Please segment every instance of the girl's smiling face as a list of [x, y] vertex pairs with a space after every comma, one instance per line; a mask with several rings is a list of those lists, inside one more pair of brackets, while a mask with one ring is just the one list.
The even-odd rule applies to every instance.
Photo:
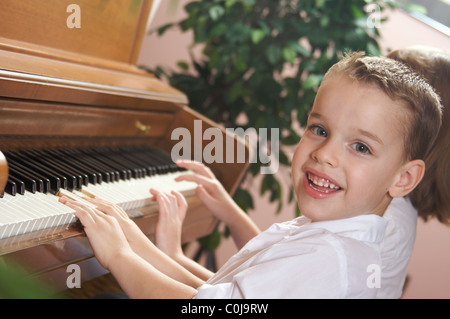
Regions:
[[398, 180], [401, 167], [405, 164], [404, 151], [404, 126], [408, 118], [406, 109], [401, 102], [392, 100], [378, 87], [365, 83], [359, 83], [341, 74], [326, 79], [320, 87], [311, 113], [309, 117], [306, 130], [294, 154], [292, 162], [292, 179], [301, 214], [315, 221], [346, 218], [366, 214], [376, 214], [382, 216], [391, 199], [390, 190]]

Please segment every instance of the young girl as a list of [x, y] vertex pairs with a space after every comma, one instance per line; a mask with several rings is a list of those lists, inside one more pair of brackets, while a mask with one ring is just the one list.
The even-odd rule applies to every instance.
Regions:
[[[443, 114], [442, 126], [436, 141], [431, 151], [425, 158], [426, 168], [424, 178], [408, 197], [394, 199], [383, 216], [389, 220], [386, 230], [385, 238], [382, 243], [382, 258], [385, 262], [382, 268], [382, 280], [381, 285], [386, 288], [380, 291], [379, 297], [386, 298], [397, 298], [401, 296], [407, 272], [407, 266], [413, 250], [416, 234], [417, 215], [426, 221], [433, 217], [445, 224], [450, 223], [450, 171], [450, 118], [448, 114], [448, 108], [450, 104], [450, 93], [448, 89], [450, 81], [450, 54], [435, 48], [419, 46], [414, 46], [390, 52], [388, 57], [399, 61], [407, 65], [420, 74], [433, 86], [441, 98], [441, 103], [444, 109]], [[395, 256], [389, 253], [393, 251], [397, 252]]]
[[435, 48], [420, 46], [414, 46], [409, 48], [393, 51], [387, 57], [400, 61], [404, 63], [423, 76], [434, 88], [440, 97], [443, 110], [442, 126], [436, 141], [431, 151], [425, 159], [427, 169], [423, 180], [410, 195], [411, 201], [418, 211], [419, 216], [425, 220], [425, 221], [433, 217], [437, 218], [441, 223], [450, 224], [450, 140], [450, 117], [448, 109], [450, 108], [450, 93], [449, 89], [450, 81], [450, 53]]

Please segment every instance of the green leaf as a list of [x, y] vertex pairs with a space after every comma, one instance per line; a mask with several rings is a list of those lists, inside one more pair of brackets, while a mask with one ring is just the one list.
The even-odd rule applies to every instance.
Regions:
[[282, 53], [283, 57], [286, 62], [292, 63], [295, 61], [296, 57], [296, 51], [290, 46], [283, 48]]
[[351, 5], [350, 7], [352, 14], [354, 18], [359, 19], [365, 16], [364, 12], [359, 9], [358, 6], [354, 5]]
[[187, 62], [183, 61], [179, 61], [178, 63], [177, 61], [177, 65], [181, 70], [186, 71], [189, 69], [189, 66]]
[[283, 145], [291, 145], [289, 146], [297, 145], [300, 140], [300, 137], [294, 132], [290, 132], [290, 134], [286, 136], [281, 137], [281, 142], [282, 140]]
[[251, 7], [255, 5], [256, 4], [256, 0], [241, 0], [245, 6], [247, 6]]
[[260, 194], [261, 196], [264, 195], [265, 192], [272, 190], [274, 179], [272, 175], [271, 174], [267, 174], [266, 176], [265, 174], [261, 184]]
[[224, 23], [219, 23], [213, 27], [209, 33], [209, 37], [211, 38], [215, 38], [220, 36], [224, 34], [227, 30], [228, 28], [226, 24]]
[[291, 200], [294, 200], [295, 196], [294, 195], [294, 188], [292, 187], [290, 187], [289, 195], [288, 200], [289, 203], [293, 201]]
[[316, 0], [315, 3], [316, 8], [322, 8], [324, 6], [325, 2], [325, 0]]
[[225, 9], [222, 6], [218, 5], [213, 5], [209, 10], [209, 15], [213, 21], [215, 21], [219, 19], [225, 13]]
[[279, 154], [279, 162], [282, 164], [287, 166], [291, 164], [290, 160], [289, 159], [286, 154], [282, 151], [280, 151]]
[[238, 0], [226, 0], [225, 2], [225, 6], [227, 9], [233, 6], [237, 1]]
[[239, 71], [245, 71], [247, 69], [247, 65], [243, 58], [240, 56], [238, 56], [233, 59], [233, 66]]
[[367, 49], [367, 54], [371, 56], [379, 56], [381, 55], [381, 51], [376, 43], [368, 42], [366, 47]]
[[197, 24], [195, 25], [194, 34], [194, 39], [195, 43], [202, 43], [206, 38], [206, 31], [205, 26], [207, 22], [207, 18], [204, 16], [200, 16], [197, 21]]
[[[274, 178], [273, 179], [272, 190], [271, 195], [269, 199], [270, 202], [273, 202], [277, 200], [281, 200], [282, 190], [281, 184]], [[273, 176], [272, 174], [271, 176]], [[281, 205], [281, 202], [280, 203]]]
[[167, 30], [175, 25], [173, 23], [169, 23], [167, 24], [166, 24], [162, 26], [157, 29], [157, 34], [160, 36]]
[[235, 102], [240, 97], [245, 95], [245, 91], [243, 88], [243, 84], [242, 80], [240, 81], [238, 81], [233, 84], [229, 91], [229, 98], [231, 103]]
[[320, 21], [320, 25], [323, 29], [324, 28], [328, 26], [330, 22], [330, 18], [328, 16], [324, 15], [322, 17], [321, 15]]
[[262, 41], [265, 37], [266, 36], [266, 32], [264, 30], [258, 29], [253, 29], [251, 33], [251, 37], [253, 44], [257, 44]]
[[252, 196], [250, 194], [247, 190], [240, 188], [238, 188], [233, 196], [234, 201], [238, 204], [238, 206], [242, 208], [244, 211], [248, 211], [249, 209], [253, 209], [254, 207]]
[[323, 78], [323, 75], [315, 74], [311, 74], [303, 81], [302, 86], [303, 89], [306, 90], [312, 89], [318, 87], [320, 83]]
[[291, 45], [296, 51], [298, 53], [305, 57], [310, 57], [311, 55], [311, 51], [306, 48], [299, 43], [296, 42], [296, 43], [291, 44]]
[[269, 45], [266, 51], [266, 55], [268, 59], [271, 64], [276, 64], [279, 60], [281, 52], [280, 48], [278, 46], [274, 45]]
[[211, 234], [207, 236], [201, 237], [198, 241], [202, 247], [208, 251], [212, 252], [215, 251], [220, 244], [221, 238], [221, 233], [216, 230]]

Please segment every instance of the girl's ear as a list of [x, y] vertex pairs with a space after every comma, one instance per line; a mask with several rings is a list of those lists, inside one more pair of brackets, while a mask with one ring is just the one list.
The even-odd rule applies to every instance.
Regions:
[[399, 171], [398, 178], [395, 179], [393, 184], [389, 190], [390, 197], [402, 197], [408, 194], [416, 187], [423, 177], [425, 170], [425, 165], [424, 161], [420, 160], [414, 160], [406, 163]]

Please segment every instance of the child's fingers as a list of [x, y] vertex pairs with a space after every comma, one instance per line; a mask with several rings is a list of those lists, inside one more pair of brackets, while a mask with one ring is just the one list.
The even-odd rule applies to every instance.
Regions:
[[212, 197], [204, 187], [203, 185], [199, 185], [196, 189], [196, 194], [199, 199], [204, 203], [208, 205], [208, 204], [213, 205], [215, 201], [214, 197]]
[[86, 198], [89, 202], [94, 203], [98, 208], [100, 210], [106, 214], [111, 216], [116, 217], [128, 218], [128, 214], [122, 209], [116, 205], [110, 202], [100, 198], [94, 197], [96, 198]]
[[150, 189], [150, 192], [154, 195], [159, 206], [160, 216], [162, 218], [167, 218], [169, 215], [174, 214], [182, 213], [184, 214], [186, 210], [188, 205], [186, 200], [184, 196], [180, 193], [176, 191], [172, 191], [171, 193], [164, 193], [154, 189]]
[[188, 205], [186, 199], [180, 192], [176, 191], [172, 191], [171, 193], [176, 197], [176, 199], [178, 207], [183, 209], [187, 208]]
[[200, 184], [206, 187], [206, 188], [210, 188], [214, 185], [215, 185], [214, 181], [207, 177], [201, 175], [195, 174], [184, 174], [186, 175], [181, 175], [175, 178], [175, 181], [179, 182], [180, 181], [187, 181], [194, 182], [198, 184]]
[[150, 189], [151, 193], [154, 195], [159, 206], [160, 214], [167, 214], [169, 211], [170, 213], [170, 202], [167, 196], [168, 195], [164, 193], [154, 189]]
[[97, 216], [95, 210], [87, 206], [63, 196], [58, 200], [62, 203], [69, 207], [70, 207], [75, 210], [75, 214], [78, 219], [79, 219], [83, 226], [88, 227], [96, 223], [96, 218]]
[[193, 171], [205, 177], [211, 178], [215, 178], [215, 176], [209, 168], [203, 164], [195, 161], [187, 160], [179, 160], [175, 163], [179, 166]]
[[153, 195], [153, 201], [156, 201], [157, 199], [158, 194], [162, 193], [161, 192], [153, 188], [150, 188], [149, 192]]

